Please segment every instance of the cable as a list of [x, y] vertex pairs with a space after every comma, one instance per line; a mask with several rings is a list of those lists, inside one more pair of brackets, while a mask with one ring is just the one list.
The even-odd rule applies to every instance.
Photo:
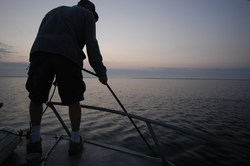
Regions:
[[28, 137], [29, 135], [28, 131], [26, 135], [23, 135], [23, 131], [21, 129], [18, 133], [20, 134], [13, 133], [9, 131], [5, 130], [2, 130], [1, 128], [0, 132], [4, 132], [17, 136], [22, 137], [23, 136]]
[[[53, 92], [49, 101], [50, 102], [46, 102], [49, 103], [50, 103], [54, 95], [56, 88], [57, 84], [56, 80], [53, 84], [55, 86]], [[47, 105], [42, 114], [44, 114], [46, 111], [48, 107], [48, 104]]]

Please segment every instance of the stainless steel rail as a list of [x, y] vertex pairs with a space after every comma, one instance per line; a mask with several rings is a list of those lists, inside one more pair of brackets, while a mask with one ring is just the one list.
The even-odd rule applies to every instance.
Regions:
[[[198, 133], [185, 129], [168, 124], [149, 119], [132, 114], [114, 110], [98, 107], [85, 105], [81, 105], [81, 108], [85, 108], [90, 109], [102, 111], [113, 113], [128, 117], [137, 119], [138, 120], [144, 121], [147, 125], [154, 141], [156, 146], [164, 165], [168, 165], [163, 154], [158, 141], [151, 126], [151, 124], [152, 124], [164, 127], [171, 129], [187, 134], [203, 139], [209, 141], [213, 142], [226, 147], [237, 151], [243, 153], [250, 155], [250, 150], [224, 141], [208, 136]], [[70, 133], [63, 121], [59, 119], [61, 119], [54, 106], [52, 105], [64, 105], [64, 104], [57, 102], [49, 102], [51, 103], [47, 103], [47, 104], [55, 113], [61, 123], [68, 134], [70, 137]]]

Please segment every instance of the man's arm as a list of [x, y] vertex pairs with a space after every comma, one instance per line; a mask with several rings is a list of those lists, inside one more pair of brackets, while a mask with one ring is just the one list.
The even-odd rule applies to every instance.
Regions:
[[99, 77], [99, 80], [102, 84], [107, 85], [108, 78], [105, 76], [101, 77]]
[[105, 77], [107, 76], [106, 71], [106, 67], [103, 65], [101, 53], [100, 52], [98, 43], [96, 38], [96, 34], [95, 19], [91, 12], [90, 12], [88, 16], [86, 19], [84, 33], [86, 45], [88, 59], [91, 66], [95, 71], [98, 77]]

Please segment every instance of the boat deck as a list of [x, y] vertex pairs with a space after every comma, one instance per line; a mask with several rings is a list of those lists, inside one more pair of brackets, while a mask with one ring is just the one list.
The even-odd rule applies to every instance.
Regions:
[[[60, 139], [54, 148], [48, 156], [46, 160], [45, 165], [50, 166], [72, 165], [91, 166], [110, 166], [114, 165], [125, 166], [153, 166], [151, 165], [158, 166], [162, 166], [163, 165], [160, 158], [155, 158], [130, 150], [110, 145], [92, 142], [89, 141], [85, 141], [83, 149], [75, 156], [69, 156], [68, 153], [69, 141], [69, 137], [65, 136]], [[15, 150], [1, 166], [24, 166], [28, 164], [25, 158], [27, 156], [26, 147], [27, 138], [22, 138], [19, 143]], [[42, 135], [42, 142], [43, 152], [41, 157], [45, 156], [47, 153], [55, 143], [57, 139], [52, 136]]]

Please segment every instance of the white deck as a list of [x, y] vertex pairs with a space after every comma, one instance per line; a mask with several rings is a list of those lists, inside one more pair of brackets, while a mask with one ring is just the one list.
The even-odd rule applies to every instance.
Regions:
[[[69, 139], [70, 138], [66, 137], [61, 139], [49, 155], [44, 165], [51, 166], [63, 166], [70, 165], [75, 166], [79, 165], [84, 166], [140, 166], [163, 166], [161, 159], [152, 157], [123, 148], [97, 143], [96, 144], [92, 142], [87, 141], [84, 143], [84, 147], [77, 155], [73, 156], [68, 156]], [[22, 138], [19, 144], [15, 150], [11, 155], [1, 166], [18, 166], [22, 165], [25, 166], [27, 162], [25, 158], [27, 156], [26, 147], [27, 138]], [[43, 151], [42, 158], [51, 147], [57, 140], [51, 136], [42, 136], [42, 141]]]

